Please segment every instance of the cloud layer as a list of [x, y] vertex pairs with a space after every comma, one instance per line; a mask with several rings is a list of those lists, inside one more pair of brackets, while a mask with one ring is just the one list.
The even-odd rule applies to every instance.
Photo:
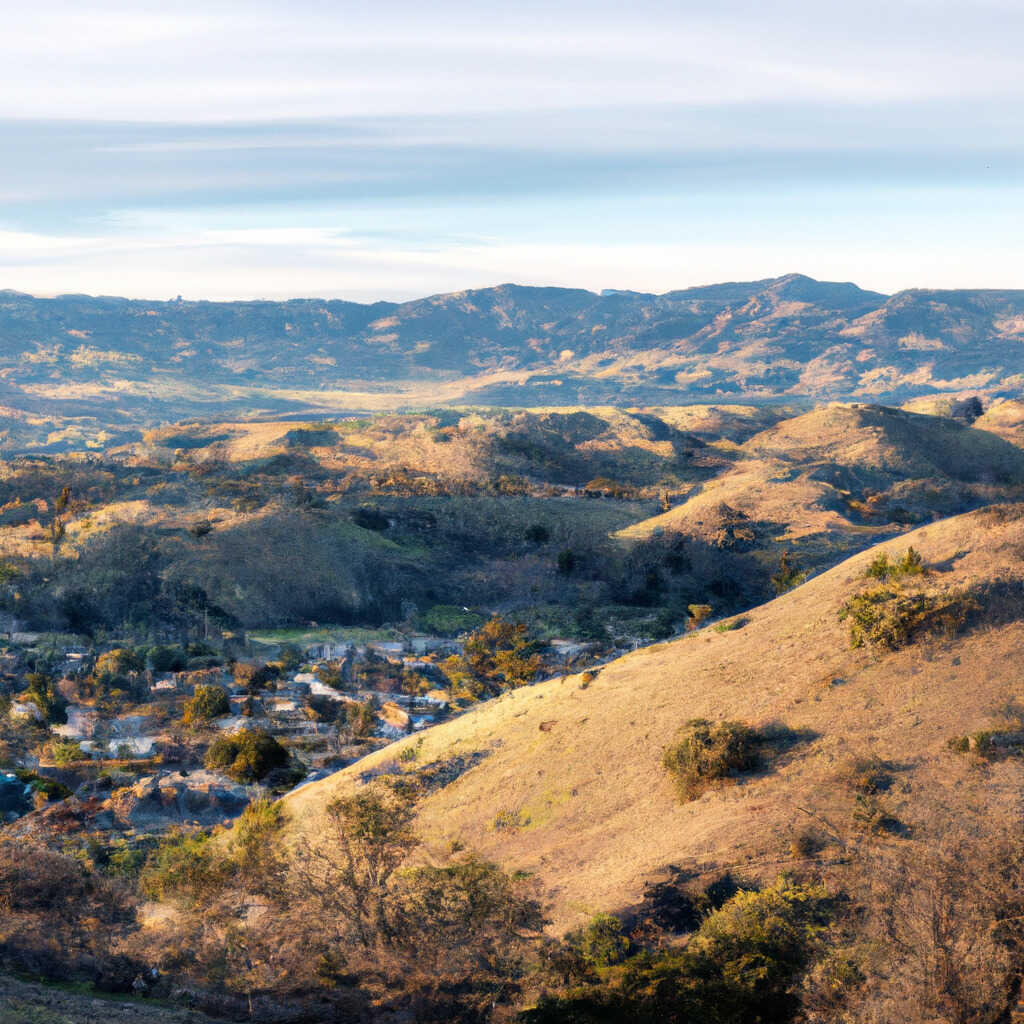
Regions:
[[791, 270], [846, 279], [885, 291], [909, 285], [1016, 285], [1024, 139], [1018, 55], [1024, 12], [1017, 3], [944, 2], [723, 4], [573, 4], [341, 4], [306, 1], [290, 4], [65, 4], [45, 2], [10, 13], [0, 45], [8, 87], [0, 96], [0, 285], [38, 292], [76, 291], [205, 297], [307, 294], [397, 298], [506, 280], [662, 290], [722, 278], [763, 277]]

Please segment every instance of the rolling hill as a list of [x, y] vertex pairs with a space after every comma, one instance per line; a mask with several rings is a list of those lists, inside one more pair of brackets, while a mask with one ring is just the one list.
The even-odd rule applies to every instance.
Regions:
[[1017, 500], [1024, 492], [1024, 464], [1019, 447], [987, 430], [1001, 404], [971, 427], [947, 417], [932, 416], [879, 406], [833, 404], [777, 423], [752, 436], [732, 452], [733, 465], [698, 487], [685, 501], [666, 512], [624, 529], [619, 536], [632, 541], [675, 532], [712, 537], [729, 528], [735, 536], [738, 512], [746, 548], [764, 551], [776, 559], [782, 549], [791, 548], [806, 569], [834, 563], [838, 552], [856, 550], [914, 524], [1000, 500]]
[[[735, 629], [706, 628], [669, 643], [643, 649], [607, 665], [593, 679], [571, 676], [520, 689], [375, 754], [349, 769], [298, 790], [284, 800], [294, 834], [320, 835], [326, 804], [376, 773], [407, 771], [403, 750], [420, 766], [459, 756], [475, 766], [421, 802], [416, 823], [430, 850], [441, 851], [453, 840], [535, 878], [557, 932], [599, 911], [624, 912], [640, 903], [647, 885], [675, 864], [699, 874], [731, 870], [747, 878], [770, 877], [800, 861], [790, 847], [795, 836], [809, 826], [818, 829], [827, 856], [855, 857], [862, 835], [854, 825], [855, 795], [846, 781], [853, 758], [875, 757], [891, 765], [895, 782], [885, 797], [887, 812], [899, 825], [890, 842], [930, 845], [959, 820], [993, 828], [1020, 820], [1024, 766], [1018, 757], [982, 766], [950, 749], [950, 740], [981, 729], [1021, 729], [1021, 688], [1016, 668], [1024, 641], [1021, 598], [1024, 588], [1024, 508], [1004, 505], [932, 523], [885, 547], [893, 555], [912, 543], [929, 568], [917, 586], [975, 605], [963, 634], [920, 635], [898, 650], [873, 647], [851, 648], [849, 628], [837, 617], [842, 604], [871, 585], [864, 573], [881, 549], [862, 552], [783, 596], [752, 610]], [[680, 805], [661, 763], [662, 753], [688, 719], [741, 720], [797, 738], [768, 768]]]

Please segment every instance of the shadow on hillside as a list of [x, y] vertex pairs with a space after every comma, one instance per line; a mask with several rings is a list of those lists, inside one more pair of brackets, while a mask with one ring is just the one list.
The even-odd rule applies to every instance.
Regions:
[[742, 889], [749, 890], [758, 888], [757, 882], [735, 876], [729, 869], [709, 879], [709, 873], [697, 867], [671, 864], [664, 869], [666, 876], [663, 880], [648, 883], [645, 887], [642, 902], [623, 915], [625, 930], [638, 942], [650, 937], [657, 939], [665, 935], [687, 935], [697, 930], [707, 914], [720, 908]]
[[762, 757], [761, 767], [745, 775], [749, 778], [761, 777], [793, 761], [799, 749], [813, 742], [821, 737], [821, 733], [805, 727], [793, 728], [778, 720], [773, 720], [758, 728]]

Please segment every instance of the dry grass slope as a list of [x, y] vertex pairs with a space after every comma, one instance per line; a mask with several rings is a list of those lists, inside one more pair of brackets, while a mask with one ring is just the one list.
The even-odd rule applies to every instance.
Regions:
[[[669, 863], [735, 868], [743, 874], [772, 876], [789, 862], [793, 837], [810, 824], [826, 823], [852, 843], [853, 796], [837, 777], [851, 758], [877, 757], [900, 766], [888, 803], [895, 816], [912, 826], [926, 803], [957, 811], [985, 808], [998, 820], [1019, 813], [1024, 773], [1019, 759], [997, 762], [982, 772], [947, 748], [949, 738], [996, 725], [1023, 698], [1018, 667], [1024, 642], [1024, 622], [989, 623], [955, 639], [923, 639], [894, 653], [850, 649], [848, 631], [835, 614], [844, 601], [865, 586], [864, 572], [878, 548], [855, 556], [793, 591], [750, 612], [742, 629], [720, 633], [711, 628], [627, 656], [605, 667], [585, 688], [577, 675], [518, 690], [416, 737], [388, 747], [347, 770], [293, 793], [285, 802], [295, 830], [318, 836], [328, 801], [359, 784], [359, 774], [395, 763], [402, 750], [419, 742], [418, 763], [479, 751], [488, 754], [475, 768], [422, 802], [417, 827], [435, 849], [456, 839], [511, 868], [532, 872], [543, 890], [556, 930], [578, 923], [587, 914], [635, 905], [646, 883]], [[791, 750], [770, 770], [680, 805], [661, 766], [662, 753], [684, 722], [694, 718], [743, 720], [755, 725], [779, 722], [815, 737]], [[940, 589], [1024, 582], [1024, 508], [984, 510], [931, 524], [900, 540], [898, 551], [911, 543], [934, 569], [930, 584]]]

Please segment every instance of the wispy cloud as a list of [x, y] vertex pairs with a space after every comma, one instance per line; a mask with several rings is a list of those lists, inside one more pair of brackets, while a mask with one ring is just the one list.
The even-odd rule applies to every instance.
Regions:
[[728, 0], [718, 3], [594, 0], [494, 5], [448, 0], [427, 7], [409, 0], [360, 6], [323, 0], [155, 3], [148, 0], [100, 0], [88, 5], [44, 0], [8, 11], [0, 45], [6, 87], [0, 94], [0, 274], [0, 284], [27, 289], [206, 295], [326, 294], [397, 297], [510, 279], [664, 289], [717, 277], [765, 276], [791, 269], [851, 279], [886, 291], [908, 284], [958, 283], [967, 272], [1004, 284], [1015, 275], [1011, 226], [1024, 216], [1024, 87], [1016, 45], [1024, 29], [1024, 8], [1010, 0], [866, 0], [858, 5]]

